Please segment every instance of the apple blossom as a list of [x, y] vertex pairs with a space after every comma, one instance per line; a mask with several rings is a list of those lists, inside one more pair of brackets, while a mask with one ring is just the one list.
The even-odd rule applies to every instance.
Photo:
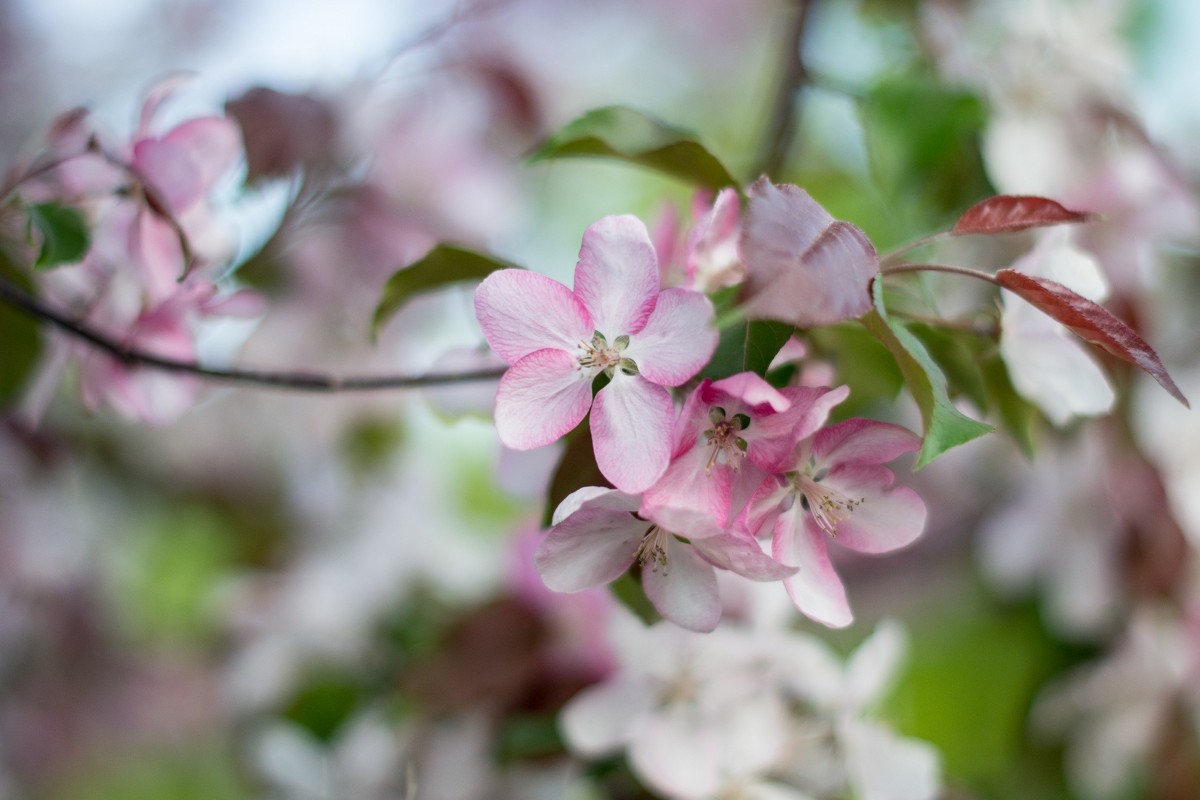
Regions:
[[648, 599], [664, 617], [689, 630], [712, 631], [722, 616], [715, 569], [727, 569], [755, 581], [775, 581], [794, 572], [766, 555], [752, 537], [720, 530], [714, 523], [685, 530], [688, 542], [663, 527], [634, 515], [640, 504], [638, 497], [599, 487], [585, 487], [568, 496], [556, 510], [551, 530], [535, 552], [535, 564], [548, 588], [560, 592], [575, 592], [609, 583], [624, 574], [636, 561], [641, 567], [642, 585]]
[[795, 442], [814, 433], [825, 421], [830, 409], [848, 395], [848, 388], [831, 389], [786, 388], [778, 391], [757, 374], [745, 372], [715, 382], [706, 380], [688, 397], [675, 429], [671, 463], [661, 479], [643, 495], [642, 514], [671, 529], [685, 531], [699, 525], [728, 526], [769, 474], [787, 471]]
[[[646, 489], [667, 469], [674, 410], [668, 387], [679, 386], [694, 376], [710, 358], [717, 344], [712, 305], [702, 294], [681, 289], [660, 290], [656, 255], [644, 225], [636, 217], [608, 216], [589, 226], [583, 238], [573, 291], [549, 277], [520, 270], [500, 270], [481, 282], [475, 296], [476, 315], [491, 348], [511, 366], [499, 384], [496, 402], [496, 427], [502, 443], [519, 450], [549, 445], [571, 430], [593, 409], [591, 424], [597, 464], [606, 478], [622, 491], [637, 492]], [[611, 381], [592, 398], [592, 381], [602, 373]]]
[[664, 285], [677, 286], [707, 292], [741, 283], [747, 271], [740, 252], [741, 229], [740, 200], [736, 191], [726, 187], [714, 197], [709, 192], [697, 191], [692, 200], [692, 226], [687, 232], [680, 247], [681, 229], [673, 206], [659, 222], [652, 237], [659, 257]]
[[808, 616], [833, 628], [848, 625], [853, 618], [842, 583], [830, 561], [826, 537], [834, 538], [847, 548], [866, 553], [884, 553], [910, 544], [923, 531], [927, 509], [918, 495], [908, 487], [894, 485], [894, 473], [881, 465], [920, 447], [920, 438], [900, 426], [856, 417], [824, 428], [798, 444], [791, 470], [783, 477], [772, 475], [763, 483], [737, 525], [753, 533], [772, 531], [772, 556], [781, 563], [796, 567], [798, 571], [783, 582], [796, 607]]

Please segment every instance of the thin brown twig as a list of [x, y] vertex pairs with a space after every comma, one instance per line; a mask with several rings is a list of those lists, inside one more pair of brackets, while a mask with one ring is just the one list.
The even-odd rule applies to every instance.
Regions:
[[920, 272], [939, 272], [960, 275], [977, 279], [999, 286], [999, 283], [995, 276], [989, 273], [969, 268], [950, 265], [927, 263], [905, 263], [889, 266], [884, 266], [881, 270], [882, 275], [889, 275]]
[[779, 179], [787, 164], [789, 154], [799, 122], [798, 103], [800, 92], [809, 79], [802, 52], [805, 33], [814, 0], [795, 0], [796, 9], [788, 36], [785, 41], [780, 81], [774, 97], [760, 155], [755, 167], [754, 176], [765, 175], [773, 179]]
[[303, 371], [287, 371], [206, 367], [195, 362], [167, 357], [128, 346], [84, 323], [79, 321], [31, 296], [0, 277], [0, 300], [36, 319], [50, 324], [76, 338], [86, 342], [125, 364], [177, 373], [194, 375], [205, 379], [250, 386], [322, 393], [405, 389], [499, 379], [507, 368], [488, 368], [451, 373], [429, 373], [418, 375], [339, 376]]

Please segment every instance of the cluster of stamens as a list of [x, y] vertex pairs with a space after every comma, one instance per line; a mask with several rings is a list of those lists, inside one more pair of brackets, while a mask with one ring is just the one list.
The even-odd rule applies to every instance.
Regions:
[[713, 407], [708, 414], [713, 427], [703, 433], [711, 452], [705, 470], [707, 476], [715, 463], [725, 463], [737, 470], [747, 450], [747, 441], [738, 434], [750, 425], [750, 417], [745, 414], [737, 414], [730, 418], [726, 417], [726, 409], [719, 407]]
[[605, 371], [611, 377], [615, 368], [620, 368], [626, 375], [638, 375], [638, 367], [633, 360], [622, 355], [630, 342], [630, 337], [626, 335], [618, 336], [610, 346], [606, 338], [600, 331], [595, 331], [590, 342], [580, 341], [578, 345], [580, 352], [577, 361], [580, 368], [593, 376]]
[[668, 558], [667, 553], [668, 537], [672, 535], [658, 526], [652, 526], [644, 536], [635, 554], [639, 566], [644, 567], [647, 563], [651, 564], [652, 571], [657, 572], [661, 566], [663, 575], [667, 575]]
[[797, 475], [795, 479], [797, 488], [807, 505], [819, 527], [831, 536], [837, 536], [837, 525], [849, 517], [855, 510], [865, 503], [865, 497], [850, 498], [819, 483], [819, 477], [824, 477], [819, 472], [816, 478], [806, 473]]

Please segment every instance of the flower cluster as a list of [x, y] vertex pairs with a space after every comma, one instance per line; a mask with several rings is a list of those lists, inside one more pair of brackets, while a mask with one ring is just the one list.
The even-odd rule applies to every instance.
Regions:
[[[719, 343], [710, 298], [692, 288], [662, 288], [656, 250], [644, 225], [631, 215], [602, 218], [585, 232], [572, 290], [543, 275], [512, 269], [494, 272], [476, 290], [476, 313], [491, 348], [510, 365], [496, 396], [495, 420], [502, 443], [524, 450], [548, 444], [570, 432], [589, 414], [597, 468], [614, 488], [587, 486], [567, 496], [554, 512], [552, 528], [534, 556], [545, 583], [556, 591], [573, 592], [610, 583], [637, 563], [645, 595], [664, 617], [690, 630], [713, 631], [722, 616], [716, 571], [728, 571], [754, 581], [782, 581], [798, 610], [827, 625], [845, 626], [853, 619], [845, 592], [828, 554], [829, 538], [860, 552], [881, 553], [909, 545], [925, 527], [925, 505], [911, 489], [897, 486], [885, 463], [919, 448], [920, 437], [894, 424], [854, 418], [826, 427], [832, 409], [849, 395], [847, 387], [775, 386], [753, 371], [695, 381]], [[697, 231], [685, 239], [685, 285], [718, 288], [744, 274], [754, 283], [757, 265], [787, 274], [779, 279], [788, 287], [819, 281], [838, 267], [820, 246], [808, 240], [809, 261], [786, 266], [784, 252], [800, 238], [860, 241], [858, 230], [832, 220], [801, 190], [760, 181], [752, 189], [745, 241], [729, 236], [740, 229], [735, 193], [722, 193], [712, 207], [698, 203]], [[841, 275], [814, 300], [801, 298], [793, 312], [798, 318], [845, 319], [869, 308], [865, 281]], [[786, 301], [757, 285], [754, 302], [778, 305]], [[780, 222], [796, 214], [805, 221], [800, 235]], [[867, 274], [871, 265], [854, 262], [851, 269]], [[598, 377], [608, 381], [592, 395]]]
[[[73, 208], [87, 219], [91, 239], [81, 259], [41, 273], [40, 288], [48, 298], [128, 347], [184, 361], [196, 358], [198, 328], [206, 319], [257, 317], [264, 309], [259, 297], [251, 293], [219, 290], [217, 279], [233, 257], [234, 242], [222, 225], [210, 197], [242, 158], [241, 136], [235, 123], [222, 116], [197, 117], [161, 132], [161, 108], [180, 86], [180, 79], [170, 79], [153, 88], [144, 102], [136, 131], [128, 142], [107, 133], [88, 112], [76, 111], [61, 116], [50, 135], [46, 164], [32, 166], [19, 189], [23, 201]], [[151, 423], [171, 422], [191, 404], [199, 388], [197, 381], [132, 368], [108, 356], [86, 348], [78, 351], [84, 400], [91, 409], [106, 404], [125, 416]], [[61, 362], [49, 361], [52, 371]]]

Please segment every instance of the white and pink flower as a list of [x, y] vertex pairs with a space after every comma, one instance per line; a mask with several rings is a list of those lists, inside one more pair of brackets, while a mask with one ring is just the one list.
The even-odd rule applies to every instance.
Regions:
[[[651, 486], [665, 471], [670, 455], [674, 407], [668, 387], [677, 387], [693, 377], [711, 357], [717, 342], [711, 302], [702, 294], [681, 289], [660, 290], [657, 258], [645, 226], [635, 216], [607, 216], [590, 226], [584, 236], [572, 290], [544, 275], [515, 269], [495, 272], [480, 284], [475, 297], [476, 316], [491, 347], [511, 367], [498, 385], [495, 420], [501, 442], [515, 449], [531, 449], [552, 443], [574, 428], [592, 409], [591, 426], [597, 464], [606, 478], [624, 492], [639, 492]], [[603, 373], [610, 383], [592, 397], [592, 381]]]

